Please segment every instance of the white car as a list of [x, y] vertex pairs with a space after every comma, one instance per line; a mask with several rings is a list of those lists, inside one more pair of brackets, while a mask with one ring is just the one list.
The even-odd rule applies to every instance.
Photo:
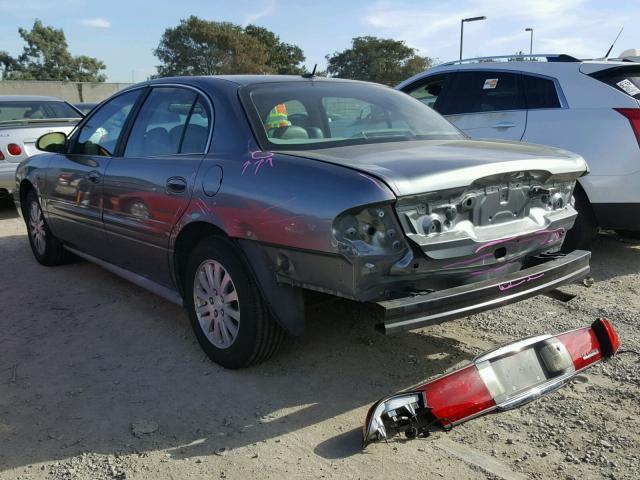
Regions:
[[576, 152], [585, 158], [590, 168], [590, 175], [581, 178], [574, 194], [579, 216], [575, 226], [569, 233], [565, 242], [567, 248], [586, 247], [595, 235], [597, 225], [614, 230], [640, 232], [640, 64], [626, 61], [596, 60], [579, 60], [566, 55], [535, 55], [531, 56], [486, 57], [446, 63], [430, 69], [403, 82], [396, 87], [432, 107], [472, 138], [486, 138], [512, 140], [549, 145]]
[[37, 139], [46, 133], [57, 131], [69, 133], [83, 116], [81, 112], [63, 100], [55, 97], [8, 95], [0, 95], [0, 200], [9, 197], [15, 186], [15, 173], [19, 163], [23, 160], [43, 151], [37, 149], [35, 145]]

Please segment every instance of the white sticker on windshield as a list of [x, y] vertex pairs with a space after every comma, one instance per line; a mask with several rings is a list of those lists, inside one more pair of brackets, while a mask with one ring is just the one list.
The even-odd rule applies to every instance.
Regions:
[[498, 83], [498, 79], [497, 78], [495, 79], [486, 79], [484, 83], [483, 89], [494, 89], [496, 88]]
[[628, 94], [632, 96], [634, 96], [638, 94], [640, 94], [640, 88], [639, 88], [632, 82], [628, 79], [626, 79], [616, 83], [617, 87], [618, 86]]

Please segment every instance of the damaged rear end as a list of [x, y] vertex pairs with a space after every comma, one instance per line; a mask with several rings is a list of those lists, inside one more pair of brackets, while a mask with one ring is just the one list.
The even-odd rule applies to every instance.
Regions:
[[363, 448], [374, 441], [387, 440], [396, 434], [404, 434], [408, 439], [429, 435], [434, 428], [447, 429], [489, 412], [510, 410], [532, 401], [565, 385], [581, 371], [616, 354], [619, 347], [619, 337], [608, 319], [598, 319], [591, 326], [556, 335], [543, 335], [522, 339], [481, 355], [467, 366], [419, 386], [413, 390], [381, 399], [369, 409], [363, 429]]
[[576, 251], [566, 255], [560, 251], [567, 231], [573, 227], [577, 214], [572, 204], [576, 180], [587, 172], [587, 166], [580, 156], [561, 150], [539, 146], [504, 142], [459, 141], [416, 145], [401, 149], [383, 146], [375, 152], [353, 149], [350, 164], [386, 183], [397, 197], [396, 203], [346, 212], [335, 220], [333, 231], [339, 251], [350, 259], [355, 271], [353, 298], [364, 301], [374, 301], [381, 328], [387, 333], [419, 327], [461, 317], [540, 294], [581, 278], [589, 273], [590, 252]]

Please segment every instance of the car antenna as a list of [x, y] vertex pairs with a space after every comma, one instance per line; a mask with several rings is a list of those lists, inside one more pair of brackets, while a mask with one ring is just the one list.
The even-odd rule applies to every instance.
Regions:
[[315, 75], [317, 67], [317, 63], [316, 63], [313, 68], [313, 69], [310, 73], [306, 73], [302, 74], [302, 77], [305, 78], [313, 78]]
[[603, 58], [603, 59], [607, 60], [614, 46], [621, 34], [624, 28], [624, 26], [623, 25], [621, 29], [619, 32], [614, 41], [607, 52]]

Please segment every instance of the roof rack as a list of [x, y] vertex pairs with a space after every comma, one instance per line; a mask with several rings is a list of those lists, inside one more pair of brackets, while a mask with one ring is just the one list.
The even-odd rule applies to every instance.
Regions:
[[488, 61], [504, 59], [508, 60], [511, 59], [544, 59], [548, 62], [580, 62], [581, 60], [566, 54], [514, 54], [510, 55], [491, 56], [481, 57], [477, 57], [452, 61], [440, 64], [437, 66], [444, 66], [467, 63], [479, 63], [484, 61]]

